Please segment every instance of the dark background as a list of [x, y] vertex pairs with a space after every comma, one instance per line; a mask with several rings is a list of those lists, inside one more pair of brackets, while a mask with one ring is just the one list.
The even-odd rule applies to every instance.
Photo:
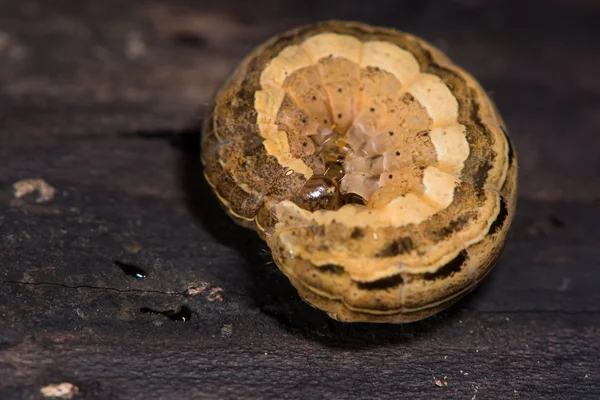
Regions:
[[[0, 399], [41, 399], [40, 389], [52, 383], [69, 382], [79, 387], [78, 399], [263, 398], [315, 398], [600, 399], [600, 138], [600, 4], [596, 1], [316, 1], [251, 1], [3, 0], [0, 9]], [[235, 226], [219, 207], [202, 178], [195, 135], [189, 129], [213, 93], [242, 56], [267, 37], [295, 25], [334, 17], [391, 26], [423, 36], [476, 76], [495, 100], [509, 127], [521, 164], [518, 214], [501, 261], [479, 289], [452, 308], [425, 321], [407, 325], [340, 324], [304, 304], [272, 263], [264, 245], [254, 233]], [[37, 203], [35, 194], [16, 198], [12, 184], [26, 178], [42, 178], [57, 190], [50, 202]], [[142, 268], [148, 276], [141, 280], [124, 273], [115, 260]]]

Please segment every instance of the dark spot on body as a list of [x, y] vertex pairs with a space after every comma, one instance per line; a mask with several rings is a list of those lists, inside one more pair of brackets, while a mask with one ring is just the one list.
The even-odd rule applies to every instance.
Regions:
[[316, 96], [312, 96], [312, 100], [315, 101], [316, 101]]
[[327, 273], [339, 275], [344, 273], [345, 272], [344, 268], [338, 265], [332, 264], [325, 264], [327, 265], [319, 266], [316, 268], [323, 273]]
[[346, 193], [342, 195], [342, 201], [343, 205], [350, 204], [366, 205], [366, 200], [361, 196], [355, 193]]
[[478, 187], [480, 188], [484, 187], [486, 181], [488, 177], [489, 170], [493, 167], [492, 166], [488, 161], [485, 161], [478, 167], [473, 176], [473, 184]]
[[403, 254], [408, 253], [415, 248], [413, 241], [410, 237], [403, 237], [392, 242], [382, 249], [382, 250], [375, 254], [375, 257], [384, 258], [390, 257], [394, 257]]
[[508, 211], [505, 198], [501, 196], [500, 199], [500, 210], [496, 218], [490, 227], [488, 234], [494, 234], [502, 228], [508, 215]]
[[392, 179], [393, 177], [392, 173], [391, 175], [390, 173], [388, 176], [389, 179]]
[[325, 236], [325, 228], [323, 225], [319, 225], [317, 226], [312, 226], [309, 228], [308, 229], [311, 235], [316, 236]]
[[401, 153], [398, 151], [397, 150], [395, 154], [397, 155], [395, 156], [400, 156]]
[[434, 280], [446, 278], [461, 270], [463, 264], [468, 258], [467, 252], [463, 249], [456, 257], [440, 268], [436, 272], [428, 273], [424, 273], [422, 276], [424, 280]]
[[402, 96], [402, 101], [404, 104], [408, 104], [414, 101], [414, 97], [409, 93], [405, 93], [403, 97]]
[[467, 213], [456, 219], [449, 222], [448, 225], [437, 231], [435, 233], [440, 240], [444, 239], [463, 228], [475, 215], [474, 213]]
[[369, 167], [372, 168], [373, 168], [374, 164], [382, 157], [384, 157], [380, 154], [375, 154], [377, 155], [370, 156], [368, 160], [369, 162]]
[[508, 165], [510, 166], [513, 164], [514, 160], [514, 151], [511, 140], [510, 139], [507, 133], [504, 129], [505, 128], [501, 128], [502, 131], [504, 135], [508, 145]]
[[375, 108], [370, 108], [370, 112], [374, 112], [375, 110]]
[[362, 290], [384, 290], [391, 289], [400, 285], [403, 284], [403, 278], [401, 274], [396, 275], [381, 279], [371, 282], [358, 282], [357, 287]]
[[388, 132], [388, 133], [390, 137], [394, 136], [394, 132], [392, 131]]
[[342, 114], [340, 114], [342, 113], [338, 114], [338, 118], [341, 119], [342, 118]]
[[355, 227], [352, 231], [351, 235], [350, 236], [351, 239], [359, 239], [364, 237], [365, 235], [364, 230], [358, 227]]
[[338, 88], [337, 92], [338, 91], [340, 93], [342, 93], [343, 89], [342, 91], [342, 88]]

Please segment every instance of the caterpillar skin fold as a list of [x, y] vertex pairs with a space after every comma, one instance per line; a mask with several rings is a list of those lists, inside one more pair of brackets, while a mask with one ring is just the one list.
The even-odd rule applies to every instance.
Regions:
[[477, 286], [498, 260], [515, 212], [517, 185], [517, 158], [505, 125], [493, 102], [475, 79], [426, 41], [407, 33], [353, 22], [329, 21], [299, 27], [276, 36], [249, 53], [216, 94], [205, 119], [202, 136], [202, 156], [205, 177], [229, 215], [239, 224], [256, 230], [270, 247], [275, 262], [305, 301], [339, 321], [404, 323], [427, 318], [452, 304]]

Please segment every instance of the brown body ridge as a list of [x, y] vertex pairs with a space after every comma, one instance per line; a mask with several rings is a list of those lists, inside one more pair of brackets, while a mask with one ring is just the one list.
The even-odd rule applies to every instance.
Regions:
[[279, 268], [287, 275], [304, 300], [340, 321], [405, 322], [423, 319], [452, 304], [475, 287], [493, 267], [503, 247], [516, 207], [517, 160], [503, 121], [489, 97], [474, 78], [425, 41], [407, 33], [351, 22], [329, 21], [301, 27], [277, 36], [258, 47], [242, 62], [218, 92], [206, 118], [202, 138], [202, 153], [205, 175], [227, 212], [240, 224], [256, 230], [267, 243]]

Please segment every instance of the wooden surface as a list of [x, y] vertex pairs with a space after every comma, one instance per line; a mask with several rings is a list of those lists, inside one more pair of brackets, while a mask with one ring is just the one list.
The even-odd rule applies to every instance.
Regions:
[[[1, 1], [0, 9], [0, 399], [43, 399], [40, 389], [54, 383], [69, 382], [79, 387], [78, 399], [297, 398], [599, 399], [600, 395], [600, 123], [600, 53], [598, 49], [600, 6], [595, 1], [329, 1], [139, 1]], [[223, 213], [204, 182], [198, 156], [198, 140], [190, 128], [215, 89], [244, 54], [269, 35], [297, 24], [333, 17], [398, 27], [425, 37], [474, 74], [493, 95], [509, 126], [521, 164], [518, 216], [501, 262], [481, 287], [451, 309], [425, 321], [408, 325], [343, 325], [301, 302], [290, 285], [271, 263], [266, 247], [254, 233], [235, 226]], [[51, 201], [36, 203], [36, 193], [17, 198], [12, 184], [28, 178], [43, 179], [56, 190]], [[147, 275], [141, 279], [123, 272], [123, 264], [140, 267]]]

